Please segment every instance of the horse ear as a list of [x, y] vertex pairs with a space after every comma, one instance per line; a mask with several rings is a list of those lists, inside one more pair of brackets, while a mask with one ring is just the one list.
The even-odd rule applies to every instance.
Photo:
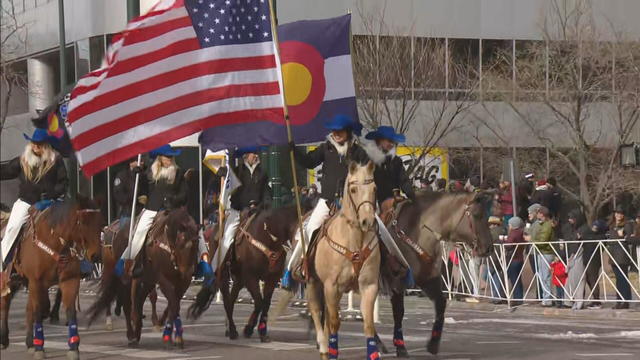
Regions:
[[349, 166], [349, 174], [353, 174], [357, 170], [358, 164], [355, 162], [351, 162]]
[[370, 161], [367, 164], [367, 171], [372, 174], [375, 169], [375, 164], [372, 160], [368, 160]]

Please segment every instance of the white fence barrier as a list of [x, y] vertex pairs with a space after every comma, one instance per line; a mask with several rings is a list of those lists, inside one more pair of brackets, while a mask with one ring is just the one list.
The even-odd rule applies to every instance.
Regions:
[[[638, 274], [640, 246], [630, 252], [624, 244], [624, 239], [601, 240], [563, 241], [544, 243], [494, 244], [494, 253], [488, 258], [475, 257], [462, 245], [448, 246], [444, 243], [443, 260], [445, 265], [442, 276], [445, 286], [444, 290], [450, 298], [460, 295], [508, 302], [511, 306], [514, 302], [540, 301], [544, 304], [558, 303], [579, 308], [595, 303], [611, 302], [620, 303], [640, 303], [640, 278], [631, 280], [630, 274]], [[566, 269], [566, 280], [557, 276], [562, 268]], [[554, 284], [554, 277], [558, 278]]]

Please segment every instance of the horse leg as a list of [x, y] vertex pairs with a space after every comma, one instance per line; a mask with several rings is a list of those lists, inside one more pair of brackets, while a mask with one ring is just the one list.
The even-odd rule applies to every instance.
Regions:
[[309, 279], [307, 283], [306, 296], [307, 294], [308, 305], [309, 311], [313, 320], [316, 332], [316, 337], [317, 343], [320, 353], [322, 359], [328, 359], [328, 344], [327, 335], [323, 327], [322, 312], [323, 314], [323, 303], [321, 289], [321, 284], [317, 281], [313, 279]]
[[106, 320], [105, 326], [106, 330], [110, 331], [113, 330], [112, 316], [111, 309], [111, 305], [109, 305], [106, 310]]
[[250, 338], [252, 336], [254, 329], [257, 324], [258, 320], [262, 307], [262, 303], [263, 301], [259, 286], [259, 282], [257, 278], [248, 279], [246, 283], [247, 290], [249, 291], [254, 301], [254, 309], [248, 320], [247, 324], [244, 329], [243, 333], [246, 338]]
[[60, 288], [61, 287], [59, 287], [56, 293], [56, 294], [53, 306], [51, 307], [50, 314], [50, 323], [53, 324], [59, 324], [59, 313], [62, 300], [62, 292]]
[[365, 284], [360, 283], [361, 301], [361, 305], [360, 305], [364, 326], [364, 333], [366, 337], [367, 355], [367, 359], [379, 359], [380, 357], [376, 339], [376, 332], [373, 319], [374, 307], [378, 292], [378, 285], [376, 281], [375, 283]]
[[267, 328], [268, 314], [271, 303], [272, 296], [276, 285], [276, 281], [265, 282], [263, 293], [262, 306], [260, 318], [258, 326], [258, 330], [260, 337], [261, 342], [270, 342], [270, 338], [267, 334]]
[[15, 292], [10, 293], [0, 297], [0, 349], [6, 349], [9, 345], [9, 335], [8, 318], [11, 301]]
[[[128, 347], [137, 347], [139, 341], [135, 339], [134, 333], [133, 318], [132, 309], [134, 305], [131, 301], [131, 297], [129, 288], [121, 286], [118, 296], [118, 302], [120, 306], [120, 309], [124, 312], [127, 331]], [[116, 304], [116, 309], [118, 308], [118, 304]]]
[[[190, 279], [182, 286], [177, 288], [176, 291], [177, 306], [175, 319], [174, 322], [175, 332], [174, 343], [178, 348], [183, 349], [184, 347], [183, 330], [182, 323], [180, 315], [180, 302], [190, 283]], [[156, 294], [156, 300], [157, 298], [157, 292]]]
[[160, 323], [158, 319], [156, 303], [157, 303], [157, 299], [158, 297], [157, 292], [155, 288], [153, 288], [150, 293], [149, 295], [149, 299], [151, 303], [152, 310], [152, 314], [151, 318], [153, 326], [155, 327], [159, 327]]
[[[325, 311], [326, 309], [325, 328], [329, 335], [328, 338], [328, 348], [329, 359], [338, 359], [339, 352], [338, 341], [338, 333], [340, 325], [339, 309], [340, 295], [335, 284], [328, 284], [324, 283], [324, 296], [326, 304]], [[364, 309], [362, 309], [364, 315]], [[363, 315], [363, 319], [366, 319]], [[374, 334], [371, 335], [373, 338]]]
[[393, 293], [391, 297], [391, 301], [394, 320], [394, 324], [393, 343], [396, 348], [397, 357], [410, 357], [405, 345], [403, 337], [402, 324], [405, 310], [404, 307], [404, 291], [401, 292]]
[[438, 353], [441, 339], [444, 322], [446, 305], [446, 299], [442, 292], [442, 283], [440, 277], [436, 277], [427, 281], [426, 286], [421, 288], [434, 303], [435, 311], [435, 320], [432, 329], [431, 339], [429, 341], [427, 345], [427, 351], [434, 355]]
[[131, 321], [133, 326], [134, 332], [133, 336], [136, 341], [139, 342], [141, 337], [142, 323], [143, 308], [147, 293], [144, 292], [142, 280], [138, 279], [132, 279], [130, 283], [131, 283]]
[[238, 296], [239, 292], [243, 287], [241, 279], [237, 278], [233, 285], [230, 291], [226, 280], [223, 285], [219, 288], [222, 294], [224, 306], [228, 324], [228, 327], [224, 335], [227, 336], [232, 340], [236, 340], [238, 338], [238, 334], [233, 317], [235, 302]]
[[75, 302], [78, 296], [80, 283], [80, 278], [76, 279], [69, 279], [59, 284], [59, 291], [66, 310], [68, 326], [68, 342], [69, 350], [67, 354], [67, 359], [71, 360], [75, 360], [79, 359], [79, 349], [80, 339], [77, 326], [76, 307]]
[[169, 350], [172, 346], [172, 336], [174, 323], [178, 315], [180, 299], [178, 297], [174, 285], [167, 279], [162, 276], [159, 276], [158, 282], [162, 292], [167, 299], [168, 303], [167, 307], [168, 311], [168, 315], [164, 327], [162, 339], [166, 349]]
[[[35, 349], [34, 356], [34, 360], [45, 359], [44, 352], [44, 332], [42, 322], [42, 310], [41, 308], [43, 296], [47, 296], [46, 290], [41, 287], [34, 281], [30, 281], [29, 295], [30, 311], [27, 312], [31, 314], [27, 316], [27, 332], [32, 331], [32, 339], [31, 343]], [[27, 335], [27, 347], [29, 347], [30, 343], [29, 335]]]

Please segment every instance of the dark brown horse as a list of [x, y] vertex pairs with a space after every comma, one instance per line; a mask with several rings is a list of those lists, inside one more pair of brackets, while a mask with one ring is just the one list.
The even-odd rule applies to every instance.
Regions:
[[[252, 296], [254, 303], [254, 309], [243, 331], [245, 337], [251, 337], [257, 324], [261, 341], [266, 342], [270, 341], [267, 331], [268, 314], [274, 290], [284, 270], [286, 254], [284, 245], [293, 240], [298, 222], [297, 212], [295, 206], [291, 205], [279, 209], [257, 210], [245, 214], [236, 234], [234, 243], [223, 263], [221, 281], [219, 287], [222, 294], [228, 322], [228, 328], [225, 334], [232, 340], [237, 339], [238, 335], [233, 317], [234, 305], [240, 290], [246, 287]], [[203, 286], [194, 303], [189, 310], [189, 315], [194, 318], [199, 317], [208, 306], [215, 292], [211, 288]], [[261, 294], [259, 283], [262, 279], [264, 286]], [[303, 211], [309, 210], [306, 206]]]
[[[80, 261], [85, 258], [95, 261], [100, 257], [100, 235], [104, 222], [98, 206], [90, 200], [79, 197], [76, 201], [69, 200], [57, 203], [40, 213], [34, 211], [20, 241], [17, 245], [12, 265], [19, 276], [23, 278], [29, 289], [29, 295], [26, 313], [26, 344], [29, 349], [35, 348], [34, 359], [44, 359], [44, 334], [42, 320], [48, 315], [49, 309], [48, 289], [57, 283], [62, 293], [62, 301], [66, 309], [69, 331], [69, 349], [68, 358], [79, 358], [79, 339], [76, 315], [76, 301], [78, 297], [81, 276]], [[1, 310], [2, 320], [0, 342], [4, 349], [9, 344], [7, 319], [12, 295], [20, 287], [13, 284], [12, 293], [1, 298]]]
[[[470, 245], [478, 256], [488, 256], [492, 248], [492, 238], [488, 227], [486, 209], [492, 198], [491, 194], [486, 193], [468, 194], [448, 194], [431, 192], [419, 195], [415, 202], [405, 202], [395, 208], [387, 218], [387, 226], [402, 253], [411, 267], [416, 284], [435, 304], [435, 319], [427, 349], [432, 354], [438, 354], [444, 322], [446, 299], [442, 291], [441, 269], [442, 263], [442, 247], [440, 241], [461, 242]], [[381, 264], [381, 276], [386, 292], [390, 293], [394, 320], [394, 343], [398, 357], [407, 357], [408, 353], [403, 340], [402, 323], [404, 312], [404, 296], [406, 288], [405, 276], [406, 270], [391, 256], [386, 253]], [[383, 211], [391, 207], [388, 203], [382, 205]]]
[[[183, 347], [183, 331], [180, 316], [180, 302], [190, 283], [197, 260], [198, 228], [195, 222], [183, 207], [169, 212], [159, 212], [148, 234], [144, 249], [137, 258], [136, 262], [142, 262], [142, 274], [125, 283], [113, 273], [115, 262], [105, 264], [98, 298], [89, 310], [89, 324], [105, 312], [117, 296], [125, 313], [129, 346], [137, 346], [140, 340], [142, 325], [142, 310], [144, 301], [157, 284], [168, 301], [163, 334], [163, 340], [168, 348], [172, 345], [172, 334], [175, 326], [175, 338], [173, 342], [176, 346]], [[118, 257], [122, 255], [128, 243], [128, 231], [120, 231], [113, 241], [113, 253]], [[128, 229], [128, 224], [122, 227]]]

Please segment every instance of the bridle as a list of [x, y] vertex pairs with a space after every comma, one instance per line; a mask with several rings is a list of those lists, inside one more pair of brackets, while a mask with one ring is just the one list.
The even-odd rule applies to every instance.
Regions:
[[454, 226], [454, 231], [457, 230], [464, 219], [467, 218], [469, 224], [469, 228], [472, 235], [473, 244], [473, 248], [477, 250], [479, 243], [479, 238], [474, 225], [473, 217], [470, 210], [472, 203], [473, 205], [474, 199], [464, 205], [464, 209], [455, 227]]
[[[351, 219], [347, 218], [342, 212], [341, 214], [347, 221], [348, 224], [353, 227], [360, 228], [361, 221], [359, 211], [361, 207], [368, 204], [375, 210], [376, 206], [373, 201], [365, 200], [357, 205], [354, 200], [351, 191], [348, 189], [352, 186], [367, 186], [373, 184], [375, 179], [371, 178], [365, 180], [362, 182], [354, 181], [350, 181], [347, 185], [347, 192], [349, 201], [351, 205], [355, 210], [356, 221], [355, 222]], [[374, 229], [377, 229], [377, 222], [374, 221], [371, 227], [364, 232], [374, 231]]]

